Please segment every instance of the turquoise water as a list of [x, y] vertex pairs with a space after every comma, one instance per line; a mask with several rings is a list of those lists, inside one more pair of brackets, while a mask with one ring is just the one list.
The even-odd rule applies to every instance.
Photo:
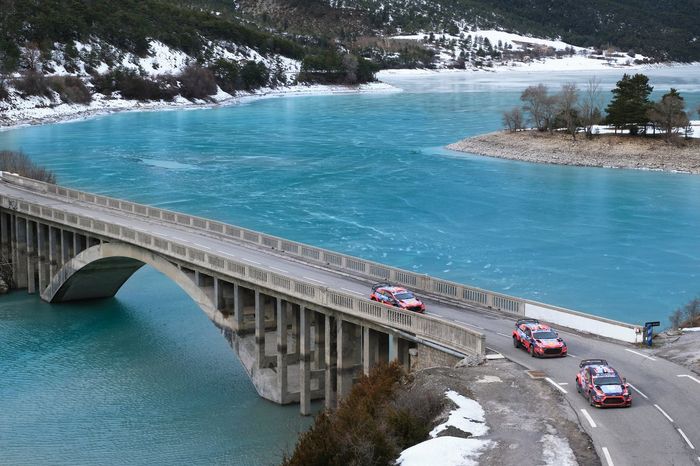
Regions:
[[[405, 92], [263, 99], [232, 107], [186, 111], [125, 113], [76, 122], [0, 132], [0, 149], [20, 149], [58, 174], [61, 184], [213, 218], [424, 273], [626, 321], [665, 320], [670, 311], [700, 293], [700, 176], [636, 171], [537, 165], [472, 156], [448, 151], [441, 147], [466, 136], [499, 129], [501, 112], [517, 104], [523, 86], [543, 81], [553, 86], [572, 80], [584, 84], [591, 73], [523, 73], [509, 77], [487, 74], [387, 78]], [[0, 372], [6, 374], [0, 380], [0, 451], [9, 451], [11, 463], [84, 461], [129, 462], [269, 463], [279, 459], [283, 446], [303, 424], [292, 409], [280, 408], [258, 399], [224, 339], [186, 297], [152, 270], [144, 270], [111, 301], [51, 307], [20, 293], [0, 300]], [[648, 71], [658, 90], [676, 86], [694, 108], [700, 103], [699, 67]], [[623, 74], [617, 70], [600, 74], [607, 89]]]

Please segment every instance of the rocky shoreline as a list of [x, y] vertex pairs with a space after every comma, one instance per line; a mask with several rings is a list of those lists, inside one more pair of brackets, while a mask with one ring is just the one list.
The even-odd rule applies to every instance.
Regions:
[[551, 134], [533, 131], [509, 132], [501, 131], [468, 138], [446, 147], [452, 150], [493, 157], [530, 162], [579, 166], [652, 170], [700, 174], [700, 139], [680, 139], [673, 143], [669, 143], [661, 139], [609, 134], [597, 135], [592, 139], [586, 139], [582, 134], [574, 140], [570, 135], [562, 133]]

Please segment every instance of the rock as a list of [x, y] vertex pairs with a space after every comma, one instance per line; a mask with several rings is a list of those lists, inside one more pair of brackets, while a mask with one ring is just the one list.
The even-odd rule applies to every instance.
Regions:
[[9, 291], [9, 287], [5, 280], [2, 278], [0, 278], [0, 294], [5, 294]]
[[484, 361], [481, 356], [477, 355], [468, 355], [457, 363], [454, 367], [456, 368], [467, 367], [474, 367], [480, 365]]

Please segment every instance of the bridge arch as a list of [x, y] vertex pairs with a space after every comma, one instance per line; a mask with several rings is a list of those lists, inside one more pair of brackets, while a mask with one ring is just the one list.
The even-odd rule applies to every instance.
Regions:
[[145, 249], [125, 243], [102, 243], [86, 249], [64, 264], [52, 278], [50, 284], [41, 294], [42, 299], [48, 302], [55, 303], [79, 300], [112, 297], [131, 276], [144, 265], [149, 265], [171, 279], [190, 296], [212, 320], [215, 314], [215, 306], [209, 296], [175, 265], [161, 256]]

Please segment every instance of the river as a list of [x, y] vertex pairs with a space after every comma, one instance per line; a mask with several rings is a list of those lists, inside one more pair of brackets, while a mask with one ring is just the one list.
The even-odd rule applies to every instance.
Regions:
[[[0, 132], [0, 148], [21, 150], [57, 174], [60, 184], [217, 219], [423, 273], [635, 323], [666, 319], [670, 312], [700, 293], [700, 177], [682, 174], [538, 165], [454, 153], [441, 147], [466, 136], [500, 129], [501, 112], [517, 104], [521, 90], [540, 81], [553, 87], [574, 80], [581, 86], [595, 73], [520, 73], [510, 75], [490, 73], [388, 74], [383, 77], [403, 92], [269, 98], [234, 106], [203, 110], [123, 113], [70, 123], [21, 128]], [[259, 399], [226, 341], [182, 291], [152, 269], [141, 270], [112, 300], [51, 306], [19, 291], [0, 300], [0, 464], [100, 464], [111, 463], [274, 464], [310, 420], [298, 417], [298, 407], [280, 407]], [[659, 94], [677, 87], [692, 109], [700, 104], [700, 67], [645, 69]], [[624, 70], [596, 72], [607, 93]]]

